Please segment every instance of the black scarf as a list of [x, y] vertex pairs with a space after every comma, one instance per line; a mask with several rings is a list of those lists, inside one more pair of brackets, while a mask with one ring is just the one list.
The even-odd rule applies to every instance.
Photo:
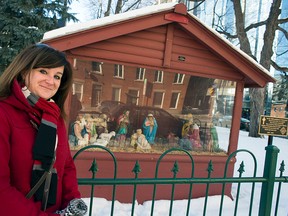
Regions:
[[[50, 167], [53, 166], [53, 162], [55, 158], [55, 154], [57, 146], [57, 123], [60, 115], [60, 111], [59, 107], [55, 104], [53, 100], [47, 101], [33, 94], [25, 87], [21, 90], [31, 106], [33, 110], [28, 114], [31, 118], [31, 122], [38, 131], [33, 148], [33, 154], [34, 164], [32, 172], [31, 184], [31, 188], [37, 183], [44, 173], [45, 171], [49, 171]], [[57, 185], [57, 173], [55, 168], [52, 169], [52, 174], [47, 205], [47, 207], [54, 205], [56, 203]], [[33, 196], [36, 201], [42, 201], [44, 189], [45, 180]]]

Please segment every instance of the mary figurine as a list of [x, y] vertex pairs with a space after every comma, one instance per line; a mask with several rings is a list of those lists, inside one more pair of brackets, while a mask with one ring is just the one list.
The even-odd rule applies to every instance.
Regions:
[[157, 131], [158, 125], [156, 120], [153, 115], [154, 114], [148, 114], [144, 121], [142, 126], [143, 128], [143, 133], [145, 136], [147, 140], [150, 144], [154, 144], [155, 142], [155, 138]]

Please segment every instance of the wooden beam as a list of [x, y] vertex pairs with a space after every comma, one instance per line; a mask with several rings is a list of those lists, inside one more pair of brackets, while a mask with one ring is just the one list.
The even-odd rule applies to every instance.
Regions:
[[173, 24], [169, 24], [168, 26], [167, 24], [167, 31], [166, 36], [165, 47], [164, 54], [163, 67], [170, 67], [170, 66], [172, 55], [173, 38], [174, 34], [174, 26]]
[[238, 147], [238, 143], [241, 118], [242, 112], [244, 88], [244, 82], [237, 82], [236, 87], [235, 97], [233, 111], [233, 117], [231, 125], [230, 135], [228, 151], [227, 154], [229, 155], [235, 151], [236, 151]]

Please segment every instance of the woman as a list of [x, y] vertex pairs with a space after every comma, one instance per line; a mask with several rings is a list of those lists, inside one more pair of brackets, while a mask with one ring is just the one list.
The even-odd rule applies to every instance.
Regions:
[[[12, 62], [4, 72], [0, 78], [0, 120], [1, 124], [0, 135], [0, 206], [1, 215], [5, 215], [38, 216], [67, 215], [71, 208], [67, 208], [67, 205], [75, 204], [80, 196], [77, 183], [75, 166], [71, 157], [65, 125], [63, 118], [65, 117], [64, 104], [72, 83], [72, 70], [64, 54], [44, 44], [36, 44], [28, 47], [18, 54]], [[31, 191], [32, 187], [37, 187], [39, 180], [44, 174], [45, 180], [36, 192]], [[44, 188], [47, 189], [48, 193], [44, 192]], [[82, 206], [84, 211], [86, 206]], [[83, 204], [80, 199], [81, 206]]]

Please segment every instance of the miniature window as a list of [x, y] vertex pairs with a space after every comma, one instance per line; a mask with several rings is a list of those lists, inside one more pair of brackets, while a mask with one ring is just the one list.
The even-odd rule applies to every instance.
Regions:
[[72, 86], [72, 91], [73, 95], [77, 95], [77, 98], [81, 101], [83, 97], [83, 83], [78, 82], [74, 82]]
[[175, 75], [173, 83], [176, 84], [183, 84], [183, 79], [184, 81], [185, 74], [180, 74], [179, 73], [175, 74]]
[[102, 85], [97, 84], [93, 84], [92, 87], [92, 94], [91, 103], [91, 107], [96, 107], [100, 104], [101, 100], [102, 90]]
[[120, 101], [121, 95], [121, 88], [113, 87], [112, 90], [112, 100], [115, 101]]
[[124, 65], [115, 64], [114, 69], [114, 77], [121, 78], [123, 79], [124, 77]]
[[131, 104], [138, 105], [139, 92], [138, 90], [130, 89], [129, 88], [127, 95], [127, 104]]
[[179, 98], [180, 94], [179, 92], [172, 92], [170, 104], [170, 108], [175, 108], [173, 109], [177, 108]]
[[102, 74], [102, 62], [96, 62], [92, 61], [92, 72], [93, 72], [97, 73]]
[[157, 70], [155, 71], [154, 82], [159, 83], [163, 83], [163, 71]]
[[138, 80], [143, 81], [145, 77], [145, 68], [137, 68], [136, 73], [136, 80]]
[[153, 102], [153, 106], [156, 107], [160, 107], [161, 109], [163, 102], [164, 96], [164, 92], [154, 92]]
[[73, 61], [73, 68], [76, 69], [77, 69], [77, 58], [74, 58]]

